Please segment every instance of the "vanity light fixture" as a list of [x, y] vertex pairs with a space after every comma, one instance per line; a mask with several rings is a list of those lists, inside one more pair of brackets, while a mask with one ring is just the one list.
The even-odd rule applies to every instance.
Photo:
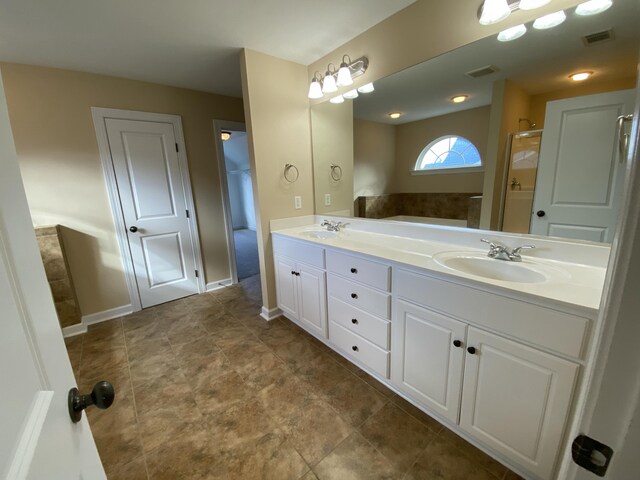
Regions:
[[331, 103], [336, 104], [344, 103], [345, 99], [344, 99], [343, 95], [338, 95], [330, 99], [330, 101]]
[[230, 139], [232, 134], [232, 132], [228, 131], [221, 131], [221, 139], [222, 141], [226, 141]]
[[533, 28], [543, 30], [552, 28], [561, 24], [566, 20], [566, 15], [563, 10], [562, 10], [540, 17], [533, 22]]
[[497, 39], [502, 42], [512, 41], [523, 36], [527, 31], [527, 27], [523, 24], [518, 25], [502, 31], [498, 34]]
[[520, 0], [518, 7], [519, 9], [524, 10], [531, 10], [539, 8], [549, 3], [550, 3], [551, 0]]
[[340, 87], [353, 84], [353, 79], [364, 74], [368, 67], [369, 62], [367, 57], [361, 57], [352, 62], [348, 55], [344, 55], [338, 71], [331, 62], [327, 67], [325, 75], [323, 77], [317, 70], [314, 74], [309, 87], [308, 98], [313, 99], [318, 99], [323, 98], [324, 94], [337, 92], [339, 86]]
[[512, 11], [507, 0], [485, 0], [482, 7], [482, 12], [480, 16], [479, 23], [483, 25], [489, 25], [500, 22], [508, 17]]
[[346, 99], [354, 99], [358, 97], [358, 91], [357, 89], [353, 89], [341, 95]]
[[586, 80], [594, 73], [590, 71], [586, 71], [584, 72], [580, 72], [572, 74], [568, 77], [572, 80], [577, 82]]
[[455, 103], [461, 103], [467, 100], [468, 99], [468, 95], [458, 95], [451, 98], [451, 101]]
[[391, 119], [395, 119], [399, 118], [402, 114], [399, 112], [391, 112], [393, 113], [389, 113], [388, 115]]
[[369, 93], [375, 91], [373, 83], [368, 83], [364, 85], [356, 89], [360, 93]]
[[603, 12], [611, 7], [613, 3], [612, 0], [589, 0], [589, 1], [579, 4], [576, 8], [575, 12], [577, 15], [584, 16], [594, 15]]

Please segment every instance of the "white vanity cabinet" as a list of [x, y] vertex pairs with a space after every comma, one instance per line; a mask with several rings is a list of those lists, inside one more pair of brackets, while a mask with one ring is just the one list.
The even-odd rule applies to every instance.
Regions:
[[277, 297], [278, 306], [289, 319], [298, 323], [301, 327], [319, 337], [327, 338], [326, 289], [326, 274], [324, 270], [324, 249], [309, 245], [282, 239], [274, 240], [274, 259]]

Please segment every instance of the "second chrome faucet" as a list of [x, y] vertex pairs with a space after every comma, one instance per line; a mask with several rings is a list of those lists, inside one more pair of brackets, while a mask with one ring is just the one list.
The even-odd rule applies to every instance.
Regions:
[[536, 247], [533, 245], [523, 245], [512, 249], [498, 242], [489, 240], [484, 238], [480, 240], [485, 243], [489, 244], [489, 251], [487, 255], [491, 258], [508, 261], [521, 262], [522, 258], [520, 254], [521, 250], [526, 249], [532, 249]]

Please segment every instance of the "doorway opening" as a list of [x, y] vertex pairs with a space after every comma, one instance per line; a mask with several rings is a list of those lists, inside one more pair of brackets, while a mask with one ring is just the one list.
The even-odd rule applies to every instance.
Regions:
[[260, 272], [256, 226], [256, 216], [254, 202], [250, 164], [245, 125], [237, 122], [214, 121], [214, 132], [218, 146], [221, 181], [225, 203], [225, 215], [227, 226], [231, 272], [234, 283], [254, 277], [258, 278]]

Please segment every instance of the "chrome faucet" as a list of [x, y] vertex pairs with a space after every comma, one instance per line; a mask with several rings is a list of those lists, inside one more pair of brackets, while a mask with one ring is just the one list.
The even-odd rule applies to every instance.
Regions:
[[319, 225], [322, 227], [326, 227], [328, 231], [340, 232], [339, 231], [343, 228], [350, 224], [349, 223], [345, 223], [338, 221], [339, 222], [331, 221], [330, 221], [326, 219]]
[[512, 249], [498, 242], [485, 239], [481, 239], [482, 242], [489, 244], [489, 251], [487, 255], [488, 257], [500, 260], [519, 262], [523, 261], [522, 260], [520, 253], [522, 249], [532, 249], [536, 247], [533, 245], [523, 245]]

